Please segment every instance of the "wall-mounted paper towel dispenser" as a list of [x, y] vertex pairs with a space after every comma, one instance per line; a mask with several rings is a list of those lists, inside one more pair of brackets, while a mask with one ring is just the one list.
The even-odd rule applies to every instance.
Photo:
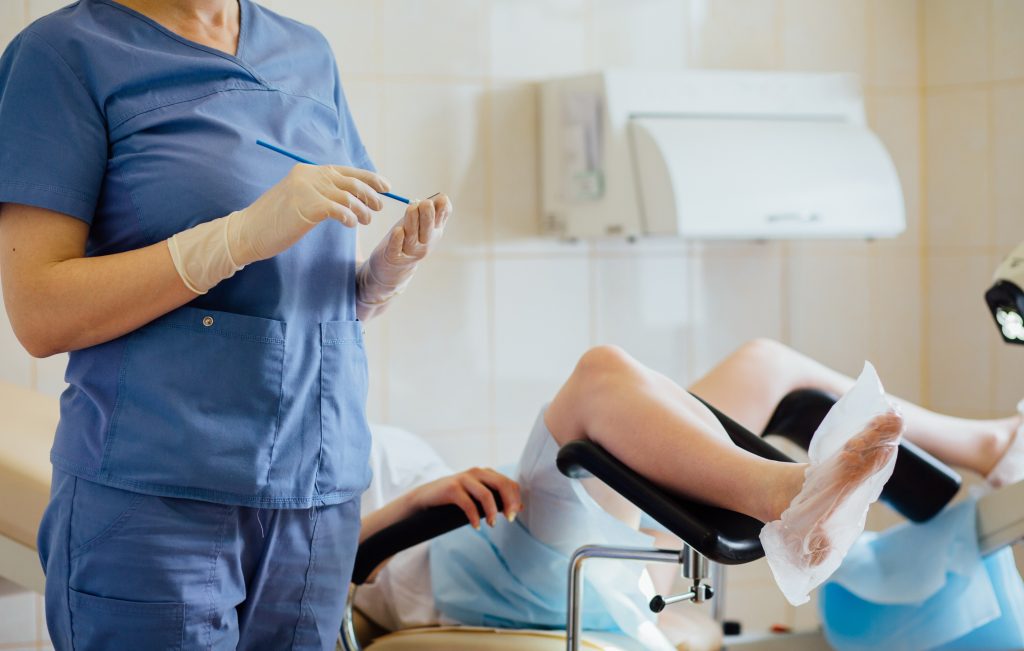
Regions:
[[865, 124], [863, 100], [856, 77], [844, 74], [762, 73], [713, 71], [663, 72], [614, 70], [545, 82], [541, 88], [541, 146], [542, 206], [545, 233], [568, 237], [675, 235], [697, 239], [869, 238], [893, 237], [905, 229], [904, 203], [896, 170], [885, 148]]

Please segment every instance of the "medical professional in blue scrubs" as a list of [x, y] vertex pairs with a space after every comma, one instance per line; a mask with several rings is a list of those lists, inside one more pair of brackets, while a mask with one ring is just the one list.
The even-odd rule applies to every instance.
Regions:
[[[56, 649], [334, 649], [359, 530], [359, 496], [368, 482], [369, 433], [364, 412], [368, 378], [361, 325], [403, 289], [417, 265], [439, 239], [453, 207], [443, 194], [412, 205], [364, 263], [356, 262], [356, 231], [381, 209], [389, 183], [376, 173], [351, 118], [330, 48], [318, 31], [243, 0], [82, 0], [29, 25], [0, 58], [0, 262], [6, 310], [20, 342], [38, 358], [70, 350], [61, 415], [52, 452], [52, 496], [39, 533], [39, 551], [47, 576], [46, 613]], [[331, 166], [298, 165], [255, 144], [258, 138]]]

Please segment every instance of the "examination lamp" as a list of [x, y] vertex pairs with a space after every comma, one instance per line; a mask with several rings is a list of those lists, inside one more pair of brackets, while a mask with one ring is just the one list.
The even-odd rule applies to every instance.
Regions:
[[994, 285], [985, 293], [985, 298], [993, 314], [1004, 340], [1009, 343], [1024, 344], [1024, 291], [1020, 288], [1024, 286], [1024, 243], [1021, 243], [1002, 263], [995, 272]]

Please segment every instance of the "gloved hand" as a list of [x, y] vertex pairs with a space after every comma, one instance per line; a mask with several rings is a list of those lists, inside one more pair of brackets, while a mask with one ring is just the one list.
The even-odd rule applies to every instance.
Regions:
[[382, 176], [361, 169], [339, 166], [318, 166], [299, 164], [292, 168], [287, 176], [268, 190], [248, 207], [174, 235], [167, 242], [175, 266], [185, 285], [198, 294], [202, 294], [250, 263], [272, 257], [292, 246], [317, 224], [331, 217], [350, 227], [370, 223], [373, 211], [379, 211], [384, 205], [377, 193], [388, 191], [391, 186]]
[[452, 203], [445, 194], [438, 195], [409, 205], [402, 220], [393, 227], [357, 272], [357, 315], [359, 319], [365, 321], [380, 313], [390, 299], [402, 292], [410, 280], [419, 261], [423, 259], [442, 237], [446, 223], [453, 210]]

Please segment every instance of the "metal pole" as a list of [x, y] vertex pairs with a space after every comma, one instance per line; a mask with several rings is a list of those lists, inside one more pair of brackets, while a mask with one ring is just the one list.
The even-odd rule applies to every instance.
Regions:
[[725, 614], [726, 566], [719, 563], [711, 562], [711, 583], [714, 587], [715, 591], [715, 598], [712, 602], [711, 614], [714, 621], [720, 624], [724, 622]]
[[580, 637], [580, 620], [583, 583], [582, 585], [583, 563], [589, 558], [600, 558], [622, 560], [633, 560], [647, 562], [662, 562], [681, 563], [681, 552], [661, 549], [621, 547], [605, 547], [593, 545], [586, 545], [576, 550], [570, 559], [568, 589], [568, 605], [566, 638], [568, 651], [579, 651]]
[[353, 607], [355, 592], [358, 586], [351, 584], [349, 588], [348, 597], [346, 602], [341, 632], [342, 634], [343, 645], [346, 651], [363, 651], [355, 632]]

